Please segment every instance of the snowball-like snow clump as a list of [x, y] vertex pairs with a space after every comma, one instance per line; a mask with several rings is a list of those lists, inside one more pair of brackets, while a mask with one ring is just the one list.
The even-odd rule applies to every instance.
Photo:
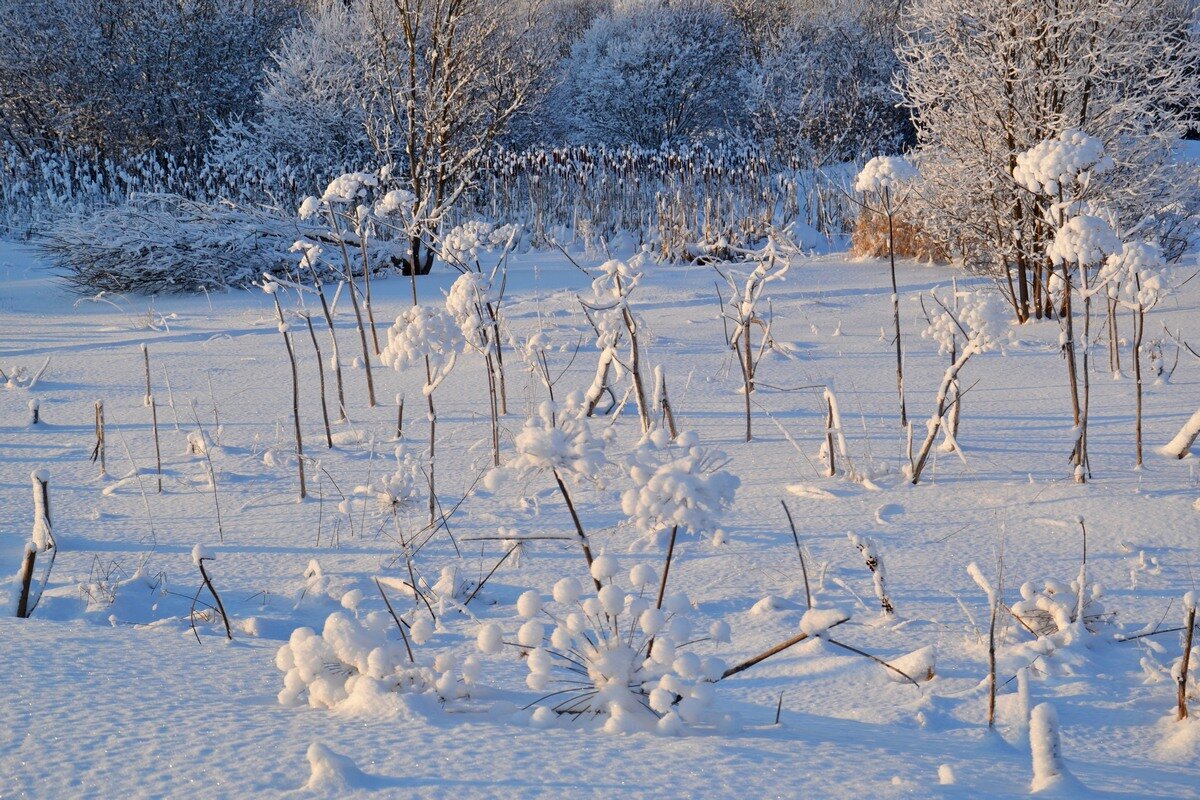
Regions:
[[683, 432], [673, 441], [665, 430], [657, 429], [649, 433], [625, 463], [635, 486], [622, 494], [622, 510], [642, 532], [649, 534], [673, 527], [696, 534], [709, 533], [717, 530], [721, 513], [731, 506], [740, 483], [737, 476], [723, 469], [728, 460], [721, 451], [701, 446], [695, 432]]
[[1013, 176], [1017, 183], [1032, 192], [1054, 196], [1085, 173], [1099, 174], [1112, 168], [1112, 160], [1105, 155], [1103, 141], [1076, 129], [1068, 129], [1058, 136], [1048, 139], [1017, 155]]
[[885, 156], [877, 156], [868, 161], [856, 178], [854, 188], [858, 193], [881, 193], [885, 191], [894, 192], [903, 185], [918, 178], [918, 172], [911, 162], [901, 157]]

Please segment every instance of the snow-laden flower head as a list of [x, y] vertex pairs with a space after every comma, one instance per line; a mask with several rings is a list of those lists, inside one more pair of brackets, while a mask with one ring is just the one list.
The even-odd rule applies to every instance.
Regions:
[[592, 291], [596, 301], [609, 303], [625, 300], [639, 284], [643, 276], [643, 259], [639, 256], [627, 261], [610, 259], [598, 267], [599, 275], [593, 280]]
[[942, 301], [931, 317], [930, 324], [922, 333], [922, 337], [930, 339], [937, 343], [941, 354], [950, 354], [957, 347], [961, 353], [969, 348], [972, 353], [985, 352], [1005, 345], [1012, 337], [1009, 309], [1001, 302], [993, 292], [977, 291], [960, 294], [958, 308], [954, 310], [952, 301]]
[[411, 217], [417, 201], [416, 195], [405, 189], [392, 189], [385, 194], [374, 204], [374, 211], [377, 216], [384, 218], [397, 218], [406, 219]]
[[1103, 141], [1076, 129], [1068, 129], [1056, 137], [1048, 139], [1017, 155], [1013, 176], [1017, 183], [1032, 192], [1052, 196], [1088, 175], [1103, 173], [1112, 167], [1113, 162], [1105, 153]]
[[481, 347], [486, 341], [487, 324], [484, 318], [484, 308], [498, 301], [498, 292], [493, 289], [489, 280], [482, 274], [475, 272], [465, 272], [457, 278], [446, 296], [446, 310], [454, 319], [467, 343], [475, 347]]
[[314, 243], [303, 240], [296, 240], [289, 249], [289, 252], [300, 253], [301, 269], [311, 269], [315, 267], [319, 259], [323, 253], [321, 246]]
[[462, 224], [453, 229], [442, 238], [442, 257], [453, 264], [470, 265], [477, 262], [481, 252], [490, 252], [509, 244], [518, 229], [515, 225], [496, 226], [488, 221], [474, 220]]
[[452, 369], [459, 351], [463, 346], [462, 334], [454, 320], [444, 309], [422, 305], [415, 305], [401, 313], [387, 333], [388, 343], [380, 356], [384, 364], [400, 371], [424, 364], [424, 360], [428, 357], [431, 374], [423, 390], [426, 395], [432, 392]]
[[378, 502], [387, 510], [393, 510], [409, 504], [418, 496], [421, 486], [418, 479], [419, 465], [414, 455], [403, 444], [395, 448], [396, 471], [381, 478], [375, 492]]
[[1167, 292], [1165, 280], [1166, 261], [1158, 247], [1152, 243], [1137, 241], [1124, 243], [1120, 251], [1108, 257], [1100, 278], [1110, 280], [1110, 296], [1114, 296], [1119, 282], [1120, 290], [1132, 304], [1149, 308], [1157, 304]]
[[605, 454], [605, 442], [593, 435], [583, 396], [577, 392], [568, 396], [562, 406], [549, 401], [543, 402], [534, 416], [527, 419], [522, 430], [515, 438], [516, 455], [502, 467], [489, 473], [487, 484], [489, 489], [494, 488], [505, 475], [511, 475], [522, 479], [541, 472], [552, 471], [564, 480], [577, 484], [599, 481], [599, 471], [609, 463]]
[[319, 198], [310, 195], [305, 197], [298, 209], [298, 216], [304, 220], [309, 220], [316, 216], [322, 211], [323, 205]]
[[720, 515], [731, 506], [741, 482], [737, 476], [723, 469], [728, 460], [723, 452], [701, 446], [695, 432], [685, 431], [673, 440], [665, 430], [657, 429], [647, 434], [634, 452], [626, 459], [626, 467], [635, 486], [622, 494], [622, 510], [644, 534], [651, 534], [673, 527], [696, 534], [715, 533], [720, 526]]
[[[539, 725], [554, 725], [559, 714], [572, 721], [582, 714], [605, 715], [605, 732], [643, 731], [676, 734], [691, 724], [706, 724], [716, 720], [710, 707], [715, 695], [714, 682], [724, 674], [726, 664], [720, 658], [700, 655], [688, 649], [699, 641], [728, 642], [728, 625], [718, 620], [710, 626], [707, 637], [696, 635], [687, 616], [692, 604], [683, 593], [669, 596], [660, 610], [650, 602], [658, 579], [654, 569], [641, 563], [630, 570], [627, 587], [617, 583], [615, 561], [604, 555], [595, 562], [605, 583], [598, 592], [585, 594], [576, 578], [564, 578], [554, 586], [551, 601], [530, 590], [521, 595], [516, 608], [523, 622], [514, 636], [504, 636], [497, 624], [483, 626], [476, 642], [484, 653], [500, 653], [506, 641], [515, 641], [529, 670], [525, 684], [536, 692], [547, 692], [554, 685], [554, 694], [547, 694], [532, 720]], [[562, 682], [571, 684], [565, 691], [556, 691]]]
[[373, 173], [359, 172], [344, 173], [330, 182], [320, 198], [323, 203], [350, 203], [366, 197], [367, 189], [378, 186], [378, 178]]
[[1121, 251], [1122, 243], [1107, 221], [1097, 216], [1083, 214], [1069, 219], [1057, 232], [1055, 238], [1047, 250], [1047, 254], [1055, 265], [1063, 264], [1085, 266], [1102, 263], [1111, 255]]
[[906, 158], [890, 156], [876, 156], [867, 162], [857, 176], [854, 185], [855, 192], [864, 193], [882, 194], [886, 191], [894, 194], [905, 185], [910, 183], [918, 177], [918, 171]]

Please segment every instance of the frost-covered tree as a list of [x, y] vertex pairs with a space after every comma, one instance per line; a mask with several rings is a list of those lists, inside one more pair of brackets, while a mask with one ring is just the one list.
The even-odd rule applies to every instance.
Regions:
[[505, 130], [512, 117], [539, 91], [545, 56], [533, 33], [539, 0], [516, 0], [499, 4], [489, 0], [361, 0], [370, 36], [371, 54], [365, 66], [364, 81], [382, 91], [380, 110], [368, 109], [366, 124], [368, 136], [388, 169], [414, 195], [408, 271], [425, 275], [432, 268], [434, 253], [429, 240], [440, 228], [447, 213], [472, 186], [480, 161]]
[[1091, 199], [1105, 206], [1123, 230], [1163, 231], [1180, 205], [1195, 207], [1195, 173], [1174, 158], [1172, 147], [1188, 126], [1187, 106], [1200, 92], [1200, 51], [1193, 30], [1195, 14], [1177, 0], [914, 0], [904, 17], [897, 51], [903, 70], [898, 84], [914, 117], [923, 179], [924, 225], [974, 266], [991, 270], [1004, 281], [1020, 320], [1050, 312], [1047, 222], [1036, 198], [1014, 180], [1018, 154], [1071, 128], [1085, 130], [1100, 141], [1115, 165], [1093, 188]]
[[251, 111], [260, 67], [281, 31], [296, 18], [297, 0], [192, 0], [188, 2], [162, 2], [158, 0], [10, 0], [0, 4], [0, 137], [24, 149], [34, 146], [82, 145], [112, 157], [126, 150], [158, 149], [178, 153], [191, 146], [203, 145], [216, 120]]
[[257, 100], [257, 113], [253, 118], [229, 120], [218, 124], [211, 145], [211, 159], [231, 170], [281, 160], [290, 166], [317, 165], [329, 173], [360, 167], [371, 148], [366, 131], [367, 109], [379, 102], [379, 92], [365, 82], [364, 60], [369, 56], [369, 42], [358, 5], [340, 0], [323, 0], [304, 18], [300, 26], [285, 34], [264, 70]]
[[906, 112], [897, 106], [899, 98], [891, 84], [897, 63], [893, 47], [896, 16], [895, 4], [881, 4], [863, 0], [727, 0], [735, 17], [746, 30], [752, 62], [746, 69], [745, 82], [748, 110], [746, 125], [754, 140], [780, 158], [822, 164], [850, 160], [875, 152], [897, 153], [911, 134]]
[[564, 90], [570, 102], [572, 136], [578, 141], [657, 147], [665, 143], [676, 143], [725, 129], [730, 114], [737, 111], [741, 95], [738, 76], [745, 52], [742, 33], [726, 13], [711, 3], [685, 0], [671, 4], [629, 3], [596, 19], [573, 49], [564, 69]]

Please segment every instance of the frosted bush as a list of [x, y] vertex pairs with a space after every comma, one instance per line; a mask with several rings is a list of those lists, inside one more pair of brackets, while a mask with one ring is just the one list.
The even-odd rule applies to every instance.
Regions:
[[913, 181], [919, 176], [916, 168], [907, 160], [901, 157], [877, 156], [868, 161], [855, 179], [854, 189], [858, 192], [880, 194], [887, 192], [895, 193], [896, 190]]
[[521, 594], [516, 608], [523, 621], [514, 636], [504, 637], [498, 625], [488, 624], [479, 631], [477, 644], [484, 653], [499, 653], [507, 640], [520, 650], [528, 670], [526, 686], [544, 694], [533, 720], [536, 725], [550, 725], [560, 715], [605, 717], [603, 730], [615, 733], [643, 731], [676, 734], [691, 726], [725, 722], [711, 708], [716, 682], [726, 670], [722, 659], [700, 655], [688, 649], [699, 640], [728, 641], [728, 626], [720, 622], [711, 625], [708, 637], [694, 631], [686, 615], [691, 606], [685, 594], [672, 595], [660, 610], [646, 597], [657, 583], [657, 574], [648, 565], [637, 565], [629, 572], [627, 589], [615, 581], [615, 559], [602, 555], [593, 564], [593, 575], [605, 581], [600, 591], [583, 594], [581, 584], [572, 577], [558, 581], [549, 600], [532, 591]]
[[1017, 155], [1013, 176], [1017, 183], [1032, 192], [1054, 197], [1086, 174], [1099, 174], [1113, 167], [1112, 159], [1105, 155], [1103, 141], [1076, 129], [1068, 129], [1056, 137], [1048, 139]]
[[740, 483], [738, 476], [722, 469], [729, 461], [723, 452], [701, 446], [695, 432], [685, 431], [673, 440], [665, 430], [657, 429], [647, 435], [626, 461], [626, 468], [635, 486], [622, 494], [622, 509], [641, 532], [648, 534], [674, 527], [696, 534], [717, 533], [721, 514], [731, 506]]
[[[370, 712], [378, 709], [380, 698], [393, 693], [428, 693], [446, 701], [467, 696], [479, 676], [478, 660], [470, 656], [460, 664], [450, 654], [440, 654], [430, 658], [417, 651], [417, 661], [411, 661], [404, 643], [389, 638], [389, 631], [395, 624], [388, 613], [379, 611], [368, 614], [361, 619], [340, 611], [329, 615], [320, 634], [307, 627], [296, 629], [286, 644], [278, 649], [275, 665], [285, 674], [283, 690], [279, 694], [279, 702], [286, 706], [309, 705], [314, 708], [339, 709]], [[416, 642], [417, 626], [414, 622], [412, 636]]]
[[453, 368], [458, 353], [463, 346], [462, 333], [452, 317], [443, 309], [422, 305], [415, 305], [401, 313], [387, 333], [388, 342], [380, 357], [384, 364], [400, 372], [424, 364], [424, 359], [429, 358], [430, 373], [423, 390], [425, 394], [432, 393]]
[[1053, 241], [1047, 249], [1047, 256], [1057, 265], [1063, 264], [1085, 266], [1101, 263], [1110, 256], [1123, 250], [1121, 242], [1107, 221], [1096, 216], [1084, 214], [1070, 218], [1057, 232]]

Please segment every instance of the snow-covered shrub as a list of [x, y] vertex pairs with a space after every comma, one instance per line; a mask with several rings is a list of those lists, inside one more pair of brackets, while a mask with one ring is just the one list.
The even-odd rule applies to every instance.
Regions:
[[715, 694], [714, 682], [722, 677], [726, 663], [714, 656], [701, 656], [689, 649], [699, 641], [728, 642], [728, 625], [719, 621], [712, 624], [707, 635], [697, 634], [686, 615], [691, 606], [685, 594], [672, 595], [660, 610], [647, 599], [659, 579], [654, 570], [645, 564], [634, 565], [628, 576], [628, 590], [617, 582], [618, 565], [611, 556], [601, 555], [592, 566], [592, 577], [602, 585], [598, 592], [585, 594], [575, 578], [563, 578], [555, 584], [550, 602], [534, 591], [524, 592], [517, 601], [517, 612], [524, 621], [514, 636], [506, 636], [495, 622], [484, 626], [478, 634], [478, 646], [484, 653], [499, 653], [507, 643], [519, 649], [529, 671], [525, 684], [531, 689], [544, 695], [533, 717], [534, 724], [552, 726], [557, 716], [605, 716], [604, 731], [616, 733], [651, 731], [674, 735], [692, 726], [725, 723], [710, 707]]
[[667, 529], [677, 528], [689, 533], [720, 535], [720, 517], [732, 504], [740, 482], [739, 477], [724, 469], [729, 460], [722, 451], [701, 446], [696, 432], [683, 431], [673, 441], [667, 431], [656, 428], [644, 437], [635, 451], [627, 457], [625, 465], [634, 485], [622, 494], [622, 509], [642, 534], [650, 536]]
[[[1174, 146], [1192, 124], [1190, 106], [1200, 90], [1200, 49], [1195, 46], [1192, 16], [1171, 0], [1068, 0], [1056, 4], [1030, 0], [915, 0], [906, 7], [897, 46], [901, 90], [917, 131], [916, 161], [921, 165], [923, 188], [919, 198], [921, 222], [970, 264], [990, 270], [1015, 289], [1011, 297], [1019, 320], [1044, 316], [1050, 307], [1038, 293], [1048, 275], [1044, 229], [1047, 210], [1061, 201], [1055, 191], [1072, 172], [1100, 162], [1089, 138], [1099, 141], [1113, 165], [1073, 199], [1107, 209], [1119, 230], [1143, 230], [1156, 238], [1174, 223], [1160, 211], [1174, 206], [1196, 209], [1196, 166], [1176, 157]], [[1034, 179], [1040, 191], [1032, 191], [1015, 177]]]
[[[295, 262], [289, 251], [296, 238], [296, 222], [270, 210], [224, 202], [214, 204], [192, 201], [178, 195], [154, 194], [132, 196], [127, 204], [104, 208], [80, 217], [62, 220], [49, 229], [37, 245], [70, 286], [81, 292], [93, 293], [97, 291], [156, 293], [243, 288], [254, 284], [264, 272], [286, 272]], [[318, 230], [302, 225], [301, 234], [317, 236]]]
[[[418, 647], [410, 653], [404, 642], [390, 638], [389, 632], [396, 624], [387, 612], [374, 611], [359, 619], [340, 610], [329, 615], [320, 634], [306, 627], [296, 629], [276, 654], [276, 665], [284, 674], [284, 687], [279, 694], [279, 703], [293, 707], [306, 702], [313, 708], [340, 709], [356, 713], [372, 713], [391, 706], [387, 696], [394, 693], [430, 693], [445, 701], [467, 696], [480, 676], [479, 661], [470, 655], [460, 663], [448, 652], [429, 657]], [[409, 635], [418, 645], [416, 623]]]

